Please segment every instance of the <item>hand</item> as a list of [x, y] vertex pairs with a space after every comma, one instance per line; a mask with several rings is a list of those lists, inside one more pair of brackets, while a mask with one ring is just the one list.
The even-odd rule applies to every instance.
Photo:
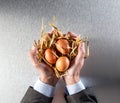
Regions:
[[30, 51], [29, 56], [30, 54], [30, 58], [34, 67], [37, 69], [40, 75], [40, 78], [39, 79], [43, 82], [50, 85], [55, 86], [58, 80], [58, 79], [55, 74], [53, 69], [43, 62], [39, 63], [38, 62], [36, 59], [36, 49], [33, 45], [33, 47]]
[[66, 73], [66, 76], [63, 77], [64, 81], [65, 81], [66, 85], [71, 85], [77, 83], [80, 79], [80, 72], [84, 64], [85, 49], [85, 45], [83, 42], [79, 44], [78, 49], [78, 53], [74, 60], [72, 62], [70, 67]]

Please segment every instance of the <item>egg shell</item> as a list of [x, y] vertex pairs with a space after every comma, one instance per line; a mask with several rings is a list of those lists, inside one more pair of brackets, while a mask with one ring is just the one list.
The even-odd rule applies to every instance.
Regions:
[[70, 64], [70, 60], [65, 56], [63, 56], [59, 58], [56, 62], [56, 68], [59, 72], [63, 72], [67, 70]]
[[45, 53], [45, 59], [51, 64], [55, 64], [57, 59], [57, 56], [56, 58], [55, 53], [53, 49], [48, 48], [47, 50], [46, 48], [44, 55]]
[[64, 55], [68, 54], [69, 52], [70, 54], [70, 45], [67, 39], [61, 38], [63, 39], [59, 39], [56, 43], [56, 47], [59, 52]]

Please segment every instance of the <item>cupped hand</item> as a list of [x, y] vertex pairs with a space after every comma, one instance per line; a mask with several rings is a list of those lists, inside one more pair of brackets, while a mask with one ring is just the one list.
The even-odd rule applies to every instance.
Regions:
[[[69, 85], [77, 83], [80, 79], [80, 73], [82, 68], [84, 64], [85, 50], [85, 46], [84, 42], [80, 42], [78, 48], [78, 53], [74, 60], [72, 61], [70, 67], [67, 71], [66, 74], [63, 78], [67, 86], [68, 85]], [[73, 33], [72, 35], [75, 37], [75, 36]]]
[[45, 63], [44, 62], [38, 63], [37, 59], [36, 58], [36, 51], [37, 51], [35, 47], [33, 46], [29, 53], [31, 61], [34, 67], [36, 68], [40, 75], [40, 78], [39, 79], [43, 82], [50, 85], [55, 86], [58, 80], [58, 79], [55, 74], [53, 69]]

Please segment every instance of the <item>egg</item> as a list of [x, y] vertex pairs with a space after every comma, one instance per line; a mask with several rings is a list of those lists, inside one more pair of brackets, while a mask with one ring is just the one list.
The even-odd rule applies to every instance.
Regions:
[[70, 64], [70, 60], [65, 56], [63, 56], [59, 58], [56, 62], [56, 68], [59, 72], [63, 72], [67, 70]]
[[70, 54], [70, 45], [67, 39], [61, 38], [63, 39], [59, 39], [56, 43], [56, 47], [59, 52], [64, 55], [68, 54], [69, 52]]
[[48, 62], [51, 64], [55, 64], [57, 60], [57, 56], [56, 58], [55, 53], [53, 49], [48, 48], [47, 50], [46, 48], [44, 55], [45, 53], [45, 58], [47, 61]]

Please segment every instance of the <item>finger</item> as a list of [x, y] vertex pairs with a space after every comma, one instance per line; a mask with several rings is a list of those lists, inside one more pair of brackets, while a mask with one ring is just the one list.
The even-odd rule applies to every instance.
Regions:
[[85, 55], [85, 44], [86, 43], [82, 42], [79, 44], [78, 51], [78, 56], [80, 57], [84, 57]]
[[38, 63], [36, 59], [36, 48], [33, 46], [29, 53], [30, 58], [33, 65], [33, 66], [37, 67]]
[[68, 32], [67, 35], [70, 35], [72, 38], [76, 38], [77, 36], [77, 34], [70, 32]]
[[52, 37], [50, 36], [52, 36], [52, 32], [48, 32], [48, 36]]
[[78, 49], [78, 53], [75, 59], [75, 63], [77, 64], [81, 63], [82, 60], [84, 60], [85, 52], [84, 54], [85, 49], [84, 51], [85, 48], [84, 43], [80, 43]]
[[55, 29], [53, 27], [52, 30], [47, 33], [49, 34], [47, 35], [52, 36], [53, 33]]

